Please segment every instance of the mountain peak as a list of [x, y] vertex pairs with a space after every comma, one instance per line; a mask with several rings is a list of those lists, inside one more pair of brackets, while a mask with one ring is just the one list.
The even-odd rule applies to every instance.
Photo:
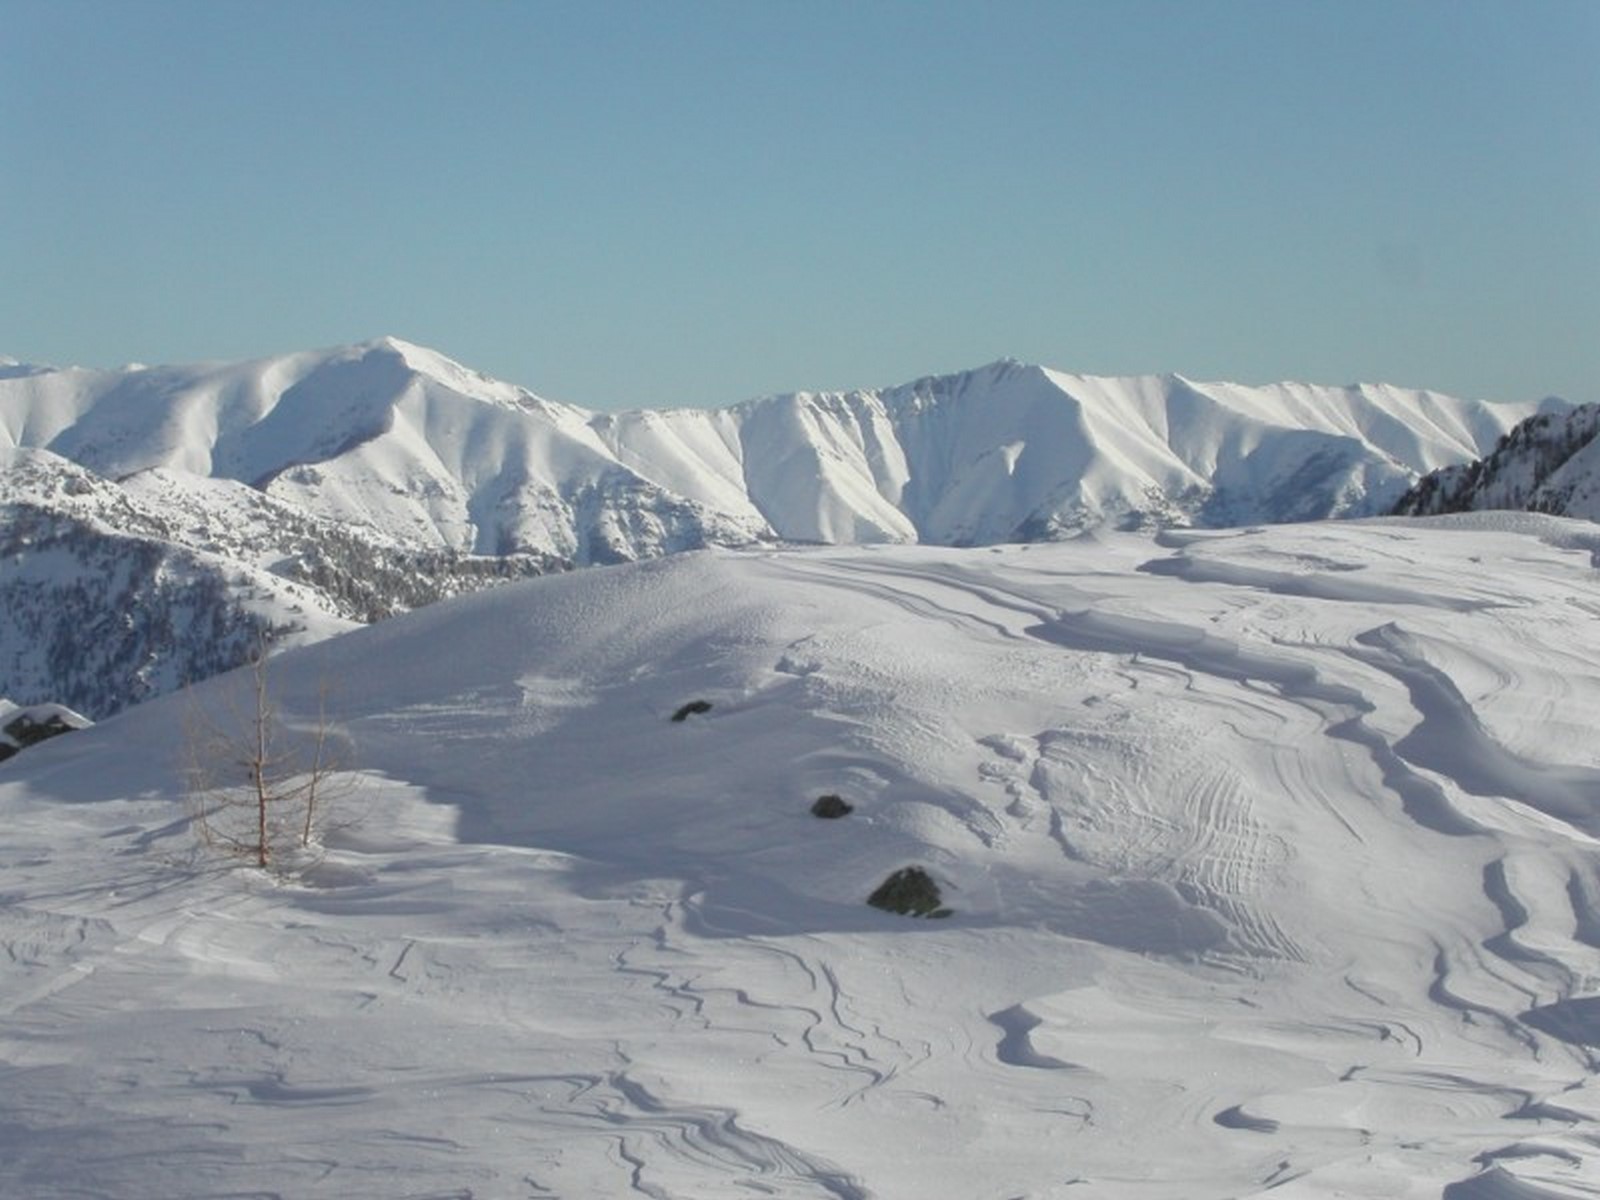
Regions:
[[403, 542], [489, 553], [504, 545], [584, 561], [643, 557], [706, 541], [761, 539], [983, 542], [1038, 539], [1105, 521], [1144, 520], [1221, 524], [1366, 514], [1392, 502], [1422, 472], [1482, 454], [1533, 406], [1489, 405], [1393, 388], [1352, 390], [1299, 385], [1196, 384], [1179, 375], [1118, 377], [1069, 374], [1007, 356], [964, 372], [927, 376], [895, 388], [771, 397], [716, 411], [687, 409], [597, 422], [589, 411], [552, 403], [403, 337], [389, 334], [349, 346], [242, 363], [163, 368], [158, 388], [144, 373], [105, 371], [24, 387], [0, 376], [12, 442], [49, 448], [113, 479], [156, 464], [239, 480], [310, 505], [325, 515], [371, 524]]
[[[1493, 405], [1395, 389], [1360, 391], [1299, 385], [1190, 384], [1176, 376], [1074, 376], [1010, 358], [889, 389], [769, 397], [720, 410], [641, 411], [604, 417], [539, 398], [392, 334], [352, 345], [243, 362], [115, 371], [57, 371], [0, 366], [0, 447], [40, 455], [35, 476], [8, 472], [14, 503], [88, 565], [119, 558], [180, 565], [136, 578], [114, 611], [161, 611], [171, 580], [243, 578], [302, 617], [258, 618], [261, 605], [231, 584], [208, 585], [225, 625], [247, 640], [251, 620], [359, 619], [530, 570], [657, 557], [687, 549], [774, 543], [924, 542], [951, 546], [1058, 540], [1091, 528], [1263, 524], [1385, 512], [1421, 472], [1482, 455], [1534, 405]], [[91, 662], [92, 644], [42, 644], [34, 583], [56, 579], [45, 541], [31, 533], [10, 544], [36, 565], [9, 565], [0, 590], [0, 657], [20, 646], [18, 662]], [[71, 640], [101, 628], [94, 613], [61, 626]], [[166, 662], [167, 679], [195, 674], [188, 663]], [[148, 662], [133, 653], [124, 658], [143, 679]], [[169, 654], [153, 624], [150, 654]], [[352, 571], [376, 580], [352, 592]], [[57, 608], [77, 595], [64, 583]]]
[[908, 383], [881, 390], [884, 395], [907, 394], [923, 397], [967, 394], [1007, 380], [1029, 375], [1046, 376], [1050, 373], [1042, 366], [1006, 356], [970, 369], [924, 375]]
[[396, 357], [421, 374], [468, 374], [468, 369], [442, 353], [417, 343], [392, 335], [383, 335], [345, 348], [342, 356], [358, 359], [373, 354]]
[[394, 335], [384, 335], [348, 348], [348, 356], [358, 359], [373, 354], [396, 359], [412, 372], [470, 398], [499, 405], [523, 408], [550, 404], [526, 388], [504, 381], [467, 366], [439, 351]]

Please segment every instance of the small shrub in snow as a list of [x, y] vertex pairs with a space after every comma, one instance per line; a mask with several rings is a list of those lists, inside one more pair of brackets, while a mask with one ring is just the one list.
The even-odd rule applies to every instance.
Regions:
[[672, 722], [683, 722], [691, 715], [703, 714], [711, 710], [713, 704], [704, 700], [695, 700], [681, 706], [671, 717]]
[[952, 910], [941, 906], [942, 898], [938, 885], [922, 867], [911, 866], [894, 871], [869, 897], [868, 904], [884, 910], [915, 917], [943, 918], [951, 915]]
[[818, 798], [811, 807], [810, 811], [814, 816], [825, 819], [835, 819], [844, 817], [853, 811], [853, 806], [835, 794], [826, 794]]
[[247, 676], [240, 676], [247, 686], [243, 704], [229, 696], [217, 710], [192, 710], [186, 723], [185, 789], [196, 834], [202, 843], [265, 868], [291, 869], [314, 857], [314, 841], [326, 824], [329, 807], [349, 789], [349, 777], [341, 773], [349, 743], [327, 720], [325, 694], [314, 727], [295, 734], [282, 723], [267, 680], [268, 649], [261, 643], [253, 655]]

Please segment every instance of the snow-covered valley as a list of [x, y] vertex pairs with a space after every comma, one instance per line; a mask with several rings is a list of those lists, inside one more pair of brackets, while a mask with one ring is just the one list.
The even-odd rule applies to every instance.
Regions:
[[[280, 656], [270, 678], [291, 721], [314, 722], [322, 694], [356, 746], [355, 777], [320, 862], [289, 880], [226, 864], [195, 847], [177, 782], [186, 711], [226, 709], [239, 677], [225, 676], [28, 750], [1, 767], [0, 1193], [24, 1197], [870, 1197], [877, 1198], [1568, 1197], [1600, 1194], [1600, 866], [1599, 639], [1594, 526], [1522, 513], [1201, 531], [1105, 532], [1047, 545], [712, 550], [534, 580], [451, 600]], [[918, 921], [868, 908], [868, 893], [908, 864], [936, 878], [952, 916]], [[855, 806], [837, 821], [809, 813], [823, 793]]]

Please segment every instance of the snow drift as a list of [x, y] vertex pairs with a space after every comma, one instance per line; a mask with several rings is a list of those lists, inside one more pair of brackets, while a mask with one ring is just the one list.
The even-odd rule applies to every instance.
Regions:
[[[173, 783], [182, 698], [155, 701], [19, 756], [0, 770], [7, 904], [0, 907], [0, 1148], [7, 1188], [31, 1197], [342, 1196], [1048, 1197], [1573, 1196], [1595, 1191], [1600, 763], [1587, 732], [1600, 698], [1600, 647], [1588, 607], [1600, 537], [1576, 521], [1509, 515], [1088, 537], [1048, 546], [713, 551], [536, 580], [446, 602], [282, 656], [271, 675], [290, 721], [311, 721], [329, 681], [366, 788], [319, 866], [281, 882], [195, 855]], [[878, 912], [865, 899], [891, 873], [915, 865], [937, 880], [953, 916], [920, 921]], [[234, 679], [199, 686], [190, 702], [223, 705]], [[836, 821], [810, 815], [823, 793], [854, 805]]]

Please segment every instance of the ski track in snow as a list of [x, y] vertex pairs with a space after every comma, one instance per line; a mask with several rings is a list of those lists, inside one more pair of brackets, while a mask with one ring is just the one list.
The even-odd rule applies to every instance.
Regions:
[[[278, 884], [197, 856], [157, 789], [106, 801], [68, 744], [0, 787], [7, 834], [0, 846], [0, 1193], [31, 1197], [372, 1196], [1218, 1197], [1600, 1195], [1600, 872], [1594, 815], [1600, 767], [1575, 739], [1539, 735], [1561, 698], [1596, 695], [1591, 617], [1562, 599], [1593, 579], [1520, 539], [1528, 570], [1446, 595], [1465, 558], [1506, 549], [1377, 525], [1173, 538], [1152, 571], [1149, 540], [980, 552], [864, 549], [708, 558], [709, 583], [688, 563], [617, 577], [617, 637], [657, 647], [658, 659], [602, 705], [611, 678], [571, 673], [614, 652], [550, 643], [538, 683], [517, 651], [507, 679], [400, 696], [353, 722], [373, 773], [369, 813], [300, 884]], [[946, 886], [952, 920], [915, 923], [870, 912], [859, 901], [885, 870], [922, 860]], [[91, 756], [123, 726], [159, 742], [160, 716], [135, 712], [78, 743]], [[858, 806], [843, 822], [815, 822], [804, 805], [832, 785]], [[701, 693], [717, 705], [679, 728], [660, 714]], [[519, 779], [537, 802], [525, 812], [496, 797]], [[1431, 578], [1446, 602], [1417, 600]]]

